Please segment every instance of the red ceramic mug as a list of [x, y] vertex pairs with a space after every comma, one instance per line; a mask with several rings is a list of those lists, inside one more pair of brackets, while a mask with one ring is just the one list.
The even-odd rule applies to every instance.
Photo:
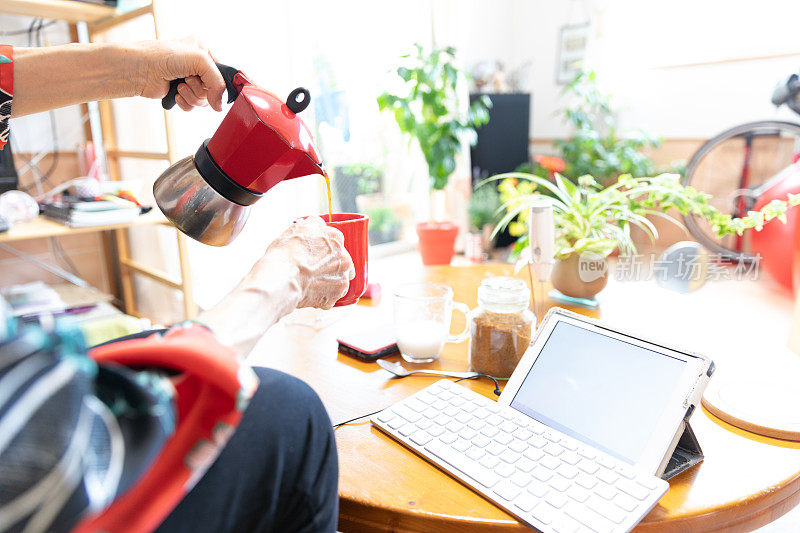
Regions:
[[368, 228], [369, 218], [366, 214], [352, 213], [332, 213], [330, 223], [327, 214], [319, 215], [326, 224], [339, 230], [344, 236], [344, 246], [352, 258], [355, 268], [355, 276], [350, 282], [349, 288], [346, 294], [333, 305], [342, 306], [355, 304], [365, 292], [367, 286], [368, 272]]

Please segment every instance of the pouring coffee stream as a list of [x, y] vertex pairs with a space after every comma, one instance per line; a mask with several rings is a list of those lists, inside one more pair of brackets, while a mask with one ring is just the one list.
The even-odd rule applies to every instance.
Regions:
[[[291, 91], [285, 103], [273, 94], [255, 85], [238, 69], [217, 63], [226, 85], [229, 103], [234, 103], [211, 138], [202, 143], [195, 154], [178, 161], [161, 174], [154, 184], [153, 191], [156, 203], [167, 218], [186, 235], [203, 243], [215, 246], [226, 246], [240, 233], [249, 215], [249, 207], [281, 181], [319, 173], [325, 178], [328, 192], [329, 222], [331, 217], [330, 180], [323, 166], [309, 129], [298, 115], [311, 103], [309, 91], [301, 87]], [[184, 79], [170, 82], [170, 90], [161, 103], [165, 109], [171, 109], [175, 104], [178, 86]]]

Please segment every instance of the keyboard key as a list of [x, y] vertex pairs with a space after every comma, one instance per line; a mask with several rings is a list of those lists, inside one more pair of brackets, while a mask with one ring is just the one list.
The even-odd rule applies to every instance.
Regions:
[[496, 494], [505, 500], [509, 501], [513, 501], [520, 493], [520, 489], [508, 480], [504, 480], [494, 489], [494, 493]]
[[428, 405], [415, 398], [412, 398], [403, 403], [404, 405], [409, 408], [418, 413], [421, 413], [426, 410]]
[[542, 435], [545, 431], [545, 426], [542, 425], [538, 423], [534, 423], [534, 424], [529, 425], [528, 429], [533, 433], [537, 435]]
[[615, 504], [627, 512], [632, 512], [639, 505], [637, 501], [625, 494], [619, 492], [612, 501]]
[[599, 470], [599, 466], [592, 462], [588, 460], [582, 460], [578, 463], [577, 467], [588, 474], [593, 475]]
[[398, 433], [403, 436], [408, 436], [412, 434], [418, 430], [416, 426], [413, 424], [406, 424], [397, 430]]
[[590, 449], [578, 449], [578, 454], [590, 460], [594, 460], [597, 456], [596, 452]]
[[523, 493], [514, 500], [514, 505], [519, 508], [526, 513], [531, 511], [539, 504], [539, 500], [531, 494], [527, 493]]
[[534, 437], [528, 441], [531, 445], [537, 448], [542, 448], [549, 443], [548, 442], [548, 441], [543, 438], [536, 436]]
[[508, 478], [514, 474], [515, 470], [513, 466], [509, 464], [505, 463], [500, 463], [497, 467], [493, 468], [495, 473], [503, 478]]
[[654, 477], [640, 477], [636, 479], [636, 482], [643, 486], [649, 490], [653, 491], [659, 488], [659, 480]]
[[429, 428], [424, 431], [426, 431], [435, 437], [438, 437], [444, 434], [444, 428], [441, 426], [437, 424], [433, 424]]
[[457, 397], [452, 398], [449, 403], [454, 406], [463, 408], [463, 405], [468, 401], [458, 396], [455, 396]]
[[554, 489], [560, 492], [565, 492], [571, 485], [570, 481], [569, 481], [564, 478], [560, 476], [554, 476], [549, 482], [550, 486]]
[[466, 424], [472, 420], [473, 420], [473, 417], [469, 414], [465, 412], [461, 411], [460, 410], [456, 416], [455, 414], [455, 420], [463, 424]]
[[533, 433], [528, 430], [529, 429], [520, 428], [515, 431], [513, 435], [517, 438], [523, 441], [527, 441], [529, 439], [533, 436]]
[[594, 511], [615, 523], [620, 524], [624, 519], [626, 515], [622, 510], [609, 502], [596, 497], [591, 497], [588, 502], [588, 507]]
[[515, 439], [507, 446], [512, 450], [518, 453], [522, 453], [530, 447], [522, 441]]
[[571, 498], [580, 503], [584, 503], [588, 499], [590, 495], [589, 491], [577, 485], [572, 485], [566, 492], [567, 496]]
[[603, 469], [595, 475], [599, 480], [605, 483], [610, 485], [615, 483], [619, 479], [619, 476], [608, 470]]
[[471, 444], [469, 441], [461, 438], [458, 438], [456, 442], [452, 444], [452, 448], [460, 452], [466, 452], [466, 450], [470, 448]]
[[460, 433], [463, 428], [463, 424], [459, 423], [455, 421], [451, 421], [445, 426], [448, 430], [458, 434], [459, 433]]
[[498, 443], [492, 441], [486, 448], [487, 452], [493, 455], [498, 456], [502, 454], [506, 451], [506, 448]]
[[492, 413], [485, 408], [481, 407], [481, 408], [476, 409], [473, 413], [474, 416], [482, 420], [487, 418]]
[[410, 435], [410, 440], [416, 444], [423, 446], [432, 440], [433, 437], [425, 431], [420, 430]]
[[436, 396], [432, 394], [426, 390], [419, 393], [415, 396], [417, 400], [429, 405], [436, 400]]
[[552, 433], [546, 432], [543, 434], [544, 438], [550, 441], [555, 443], [560, 442], [561, 438], [560, 436]]
[[442, 412], [443, 412], [443, 414], [451, 418], [456, 417], [456, 415], [460, 413], [460, 410], [455, 407], [456, 406], [448, 405]]
[[494, 437], [494, 440], [499, 443], [507, 446], [513, 439], [513, 437], [507, 433], [502, 433], [503, 432], [500, 433]]
[[391, 428], [395, 430], [398, 430], [407, 423], [404, 418], [398, 417], [394, 417], [394, 419], [390, 421], [387, 425]]
[[392, 409], [397, 415], [403, 418], [409, 422], [413, 423], [420, 420], [421, 416], [416, 412], [402, 404], [397, 406]]
[[579, 473], [577, 469], [573, 466], [567, 464], [563, 464], [557, 469], [557, 473], [567, 479], [571, 480], [575, 478]]
[[561, 446], [570, 451], [575, 451], [578, 449], [578, 445], [574, 442], [567, 439], [562, 439], [561, 443], [560, 441]]
[[523, 472], [529, 473], [535, 468], [536, 464], [525, 457], [521, 457], [515, 464], [515, 467], [519, 470]]
[[561, 461], [571, 465], [578, 465], [576, 464], [582, 460], [579, 455], [573, 451], [568, 451], [559, 457]]
[[542, 450], [553, 456], [559, 456], [565, 450], [560, 446], [552, 443], [548, 443]]
[[560, 516], [557, 521], [553, 523], [551, 527], [558, 533], [577, 533], [582, 530], [585, 531], [582, 525], [568, 516]]
[[594, 489], [594, 493], [606, 500], [611, 500], [617, 495], [617, 491], [610, 487], [602, 484], [598, 484]]
[[606, 468], [611, 469], [617, 464], [610, 458], [603, 455], [599, 455], [595, 460], [598, 464]]
[[514, 423], [508, 420], [500, 424], [499, 428], [503, 431], [510, 434], [517, 430], [518, 426]]
[[388, 410], [384, 410], [377, 416], [377, 420], [381, 422], [387, 423], [388, 422], [395, 417], [394, 413]]
[[481, 434], [478, 434], [470, 439], [473, 445], [482, 448], [484, 448], [489, 445], [491, 441], [485, 436]]
[[450, 417], [447, 416], [443, 414], [439, 414], [432, 420], [439, 425], [443, 426], [447, 426], [451, 421]]
[[491, 438], [498, 434], [499, 430], [495, 427], [490, 425], [486, 426], [480, 430], [482, 434], [490, 438]]
[[519, 487], [524, 488], [532, 481], [532, 477], [529, 475], [522, 472], [517, 472], [511, 477], [511, 481]]
[[467, 401], [460, 406], [462, 410], [468, 413], [473, 413], [478, 409], [478, 405], [473, 402]]
[[506, 449], [503, 453], [498, 456], [504, 462], [509, 464], [513, 464], [517, 462], [521, 457], [521, 455], [515, 452]]
[[539, 460], [538, 464], [547, 468], [553, 470], [558, 467], [562, 463], [553, 457], [546, 455]]
[[578, 504], [573, 502], [566, 505], [564, 510], [566, 514], [597, 533], [611, 533], [614, 528], [611, 523], [593, 511], [583, 505]]
[[416, 426], [420, 429], [426, 430], [432, 426], [433, 422], [427, 419], [422, 418], [424, 419], [422, 419], [416, 423]]
[[599, 482], [594, 478], [582, 473], [577, 476], [575, 483], [591, 491]]
[[485, 487], [490, 488], [497, 484], [500, 480], [497, 474], [483, 467], [478, 463], [474, 462], [459, 454], [452, 451], [448, 445], [435, 440], [424, 446], [426, 450], [476, 481]]
[[539, 460], [544, 456], [544, 452], [538, 449], [534, 448], [530, 448], [523, 453], [525, 457], [535, 462]]
[[447, 431], [446, 431], [441, 435], [439, 436], [439, 440], [447, 444], [451, 444], [456, 441], [457, 437], [457, 435], [451, 432]]
[[642, 501], [646, 499], [648, 495], [648, 491], [638, 484], [627, 480], [621, 480], [617, 483], [616, 487], [629, 495], [640, 501]]
[[476, 436], [477, 436], [477, 432], [467, 427], [465, 427], [459, 432], [459, 436], [465, 439], [466, 439], [470, 440]]
[[441, 400], [448, 401], [455, 396], [450, 392], [446, 391], [442, 391], [438, 396]]
[[475, 431], [480, 431], [483, 427], [487, 426], [485, 422], [479, 419], [475, 419], [473, 418], [467, 423], [468, 427]]
[[558, 516], [558, 511], [547, 505], [540, 505], [536, 508], [535, 518], [540, 522], [546, 525], [551, 524]]
[[493, 426], [500, 426], [504, 421], [505, 420], [496, 414], [492, 414], [486, 419], [487, 423], [492, 425]]
[[553, 472], [543, 467], [539, 466], [533, 470], [532, 475], [537, 479], [541, 481], [546, 482], [550, 480], [553, 476]]
[[475, 461], [480, 460], [487, 453], [482, 449], [478, 447], [473, 446], [466, 452], [466, 456]]
[[511, 409], [503, 409], [498, 413], [500, 417], [501, 417], [507, 421], [513, 421], [515, 417], [515, 412]]
[[489, 469], [494, 469], [500, 462], [499, 458], [493, 455], [487, 454], [480, 460], [480, 464]]
[[537, 498], [542, 498], [550, 491], [550, 487], [545, 483], [533, 479], [526, 489]]
[[625, 465], [618, 465], [615, 469], [616, 473], [630, 480], [634, 480], [637, 475], [636, 471], [629, 467]]
[[544, 498], [545, 502], [546, 502], [557, 509], [561, 509], [568, 501], [567, 497], [563, 494], [558, 492], [551, 492]]

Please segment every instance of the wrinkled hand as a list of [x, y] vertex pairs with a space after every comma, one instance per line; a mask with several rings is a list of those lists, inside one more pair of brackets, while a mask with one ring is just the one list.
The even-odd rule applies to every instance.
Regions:
[[137, 43], [135, 47], [137, 59], [131, 77], [136, 86], [136, 94], [149, 98], [160, 99], [168, 94], [170, 81], [180, 78], [185, 78], [186, 82], [179, 85], [175, 103], [186, 112], [194, 107], [210, 105], [217, 111], [222, 111], [222, 96], [225, 90], [225, 83], [209, 52], [192, 39], [176, 41], [150, 41]]
[[[265, 262], [265, 275], [269, 275], [269, 266], [275, 260], [292, 264], [295, 268], [295, 280], [299, 295], [298, 307], [314, 307], [324, 309], [331, 309], [336, 301], [346, 294], [350, 281], [355, 277], [355, 269], [352, 259], [344, 247], [344, 237], [340, 231], [325, 224], [320, 217], [309, 217], [293, 224], [269, 246], [265, 255], [258, 263]], [[257, 262], [256, 269], [260, 268]]]

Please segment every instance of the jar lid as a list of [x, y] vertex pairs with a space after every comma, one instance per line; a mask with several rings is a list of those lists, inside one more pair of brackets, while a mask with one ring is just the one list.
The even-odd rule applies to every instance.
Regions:
[[515, 312], [528, 307], [530, 300], [530, 294], [527, 285], [521, 280], [517, 278], [499, 276], [484, 279], [478, 289], [478, 297], [479, 303], [483, 305], [502, 306], [509, 306], [508, 312]]

